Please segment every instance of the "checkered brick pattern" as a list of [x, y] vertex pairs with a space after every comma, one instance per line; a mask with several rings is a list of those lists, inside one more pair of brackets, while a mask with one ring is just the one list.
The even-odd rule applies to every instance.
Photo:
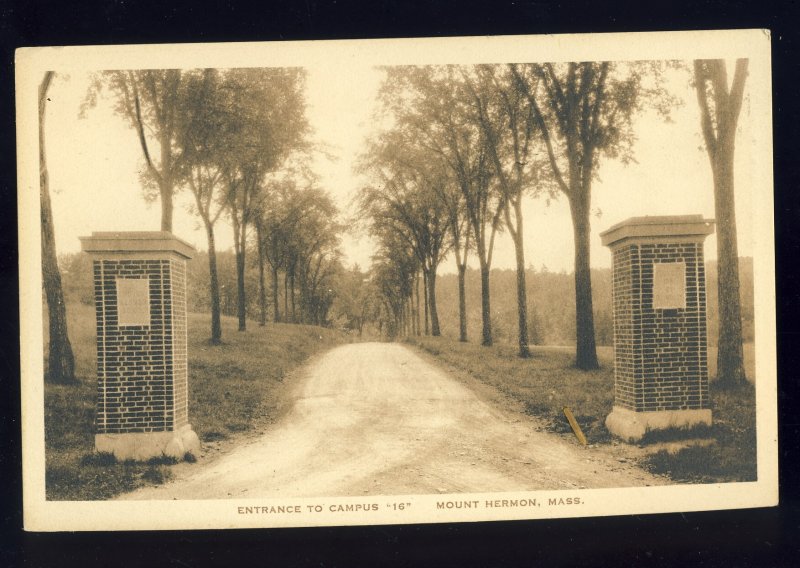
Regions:
[[[671, 243], [626, 241], [613, 248], [613, 293], [615, 361], [615, 405], [638, 412], [709, 408], [707, 356], [706, 301], [703, 242], [683, 242]], [[653, 309], [653, 267], [655, 263], [685, 262], [686, 299], [684, 308]]]
[[[172, 431], [188, 422], [187, 393], [186, 293], [186, 268], [183, 260], [165, 254], [163, 258], [146, 259], [130, 258], [98, 259], [93, 262], [97, 327], [98, 401], [96, 419], [96, 433], [101, 434]], [[148, 280], [150, 325], [121, 325], [118, 316], [117, 278]]]

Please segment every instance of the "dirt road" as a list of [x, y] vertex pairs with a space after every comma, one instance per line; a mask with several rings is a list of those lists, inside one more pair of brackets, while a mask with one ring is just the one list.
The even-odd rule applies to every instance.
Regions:
[[143, 489], [123, 497], [129, 499], [193, 499], [243, 497], [296, 497], [386, 494], [419, 494], [652, 485], [664, 482], [604, 450], [582, 447], [569, 438], [537, 430], [535, 418], [485, 402], [473, 391], [415, 353], [411, 348], [399, 344], [365, 343], [337, 347], [304, 368], [293, 393], [294, 405], [284, 419], [259, 436], [214, 459], [177, 468], [175, 480], [163, 486]]

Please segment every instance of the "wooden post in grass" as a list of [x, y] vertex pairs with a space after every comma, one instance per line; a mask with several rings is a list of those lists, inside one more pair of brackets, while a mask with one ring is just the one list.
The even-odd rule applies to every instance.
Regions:
[[186, 261], [195, 252], [191, 246], [167, 232], [95, 232], [89, 237], [81, 237], [82, 249], [94, 257], [93, 265], [97, 327], [97, 361], [98, 389], [95, 444], [96, 451], [112, 453], [119, 460], [142, 460], [165, 456], [183, 460], [187, 455], [198, 457], [200, 443], [188, 420], [187, 320], [186, 299]]
[[587, 440], [569, 407], [564, 407], [563, 411], [576, 437], [581, 444], [585, 446], [588, 443]]
[[603, 244], [611, 248], [613, 256], [612, 289], [614, 321], [615, 400], [613, 409], [605, 421], [610, 432], [628, 441], [640, 440], [647, 431], [689, 427], [701, 424], [711, 425], [711, 413], [708, 389], [706, 300], [703, 244], [705, 238], [714, 231], [714, 222], [699, 215], [653, 216], [631, 218], [612, 227], [600, 235]]

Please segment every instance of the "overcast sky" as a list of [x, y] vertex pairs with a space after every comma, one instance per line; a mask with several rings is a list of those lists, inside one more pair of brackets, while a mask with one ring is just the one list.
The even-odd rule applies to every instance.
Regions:
[[[113, 113], [109, 99], [102, 98], [84, 120], [77, 115], [88, 86], [89, 76], [81, 73], [59, 74], [51, 87], [47, 111], [46, 142], [58, 253], [80, 251], [79, 236], [106, 230], [158, 230], [160, 226], [160, 204], [144, 202], [137, 174], [144, 164], [135, 132]], [[696, 98], [689, 84], [688, 72], [671, 72], [669, 87], [685, 104], [673, 111], [670, 124], [650, 113], [638, 117], [634, 127], [637, 138], [634, 148], [636, 163], [625, 165], [611, 161], [601, 162], [600, 179], [593, 185], [591, 259], [593, 267], [610, 267], [610, 252], [600, 244], [599, 232], [628, 217], [642, 215], [699, 214], [714, 218], [712, 179], [708, 159], [702, 146]], [[319, 158], [315, 166], [322, 186], [333, 194], [345, 214], [361, 181], [352, 172], [353, 164], [371, 130], [371, 119], [382, 74], [379, 70], [349, 60], [308, 69], [307, 92], [308, 116], [318, 142], [325, 143], [337, 157], [335, 161]], [[565, 198], [550, 202], [527, 199], [524, 206], [526, 263], [558, 271], [572, 269], [573, 253], [571, 219]], [[750, 158], [753, 138], [748, 99], [744, 100], [736, 150], [736, 201], [740, 256], [752, 255], [753, 226], [751, 192], [755, 167]], [[177, 195], [173, 231], [203, 251], [207, 244], [197, 220], [187, 212], [188, 194]], [[347, 234], [342, 242], [347, 262], [368, 266], [373, 249], [369, 237]], [[515, 264], [513, 246], [508, 236], [497, 241], [493, 267], [512, 268]], [[222, 219], [217, 228], [217, 245], [221, 251], [232, 246], [231, 228]], [[706, 241], [706, 258], [716, 258], [714, 236]], [[446, 258], [439, 271], [454, 272], [454, 260]]]

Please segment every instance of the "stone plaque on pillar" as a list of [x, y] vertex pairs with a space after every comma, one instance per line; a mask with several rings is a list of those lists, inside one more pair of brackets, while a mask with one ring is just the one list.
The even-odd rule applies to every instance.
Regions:
[[93, 263], [97, 332], [97, 361], [98, 389], [95, 444], [96, 451], [113, 453], [117, 459], [145, 460], [153, 457], [168, 456], [181, 459], [188, 453], [198, 456], [199, 440], [189, 424], [188, 397], [186, 282], [186, 261], [195, 252], [191, 246], [168, 232], [95, 232], [89, 237], [81, 237], [82, 249], [94, 257]]
[[146, 326], [150, 326], [150, 308], [149, 285], [149, 278], [116, 278], [116, 289], [118, 304], [118, 323], [120, 327], [137, 325]]
[[613, 409], [605, 424], [611, 433], [629, 441], [640, 440], [647, 431], [712, 423], [708, 387], [706, 299], [703, 245], [705, 238], [714, 231], [714, 221], [705, 219], [700, 215], [654, 216], [630, 218], [601, 233], [602, 244], [611, 247], [613, 258], [612, 288], [614, 321], [615, 383], [615, 400]]
[[685, 309], [686, 305], [686, 282], [685, 278], [686, 264], [683, 262], [674, 262], [662, 263], [653, 263], [653, 309]]

